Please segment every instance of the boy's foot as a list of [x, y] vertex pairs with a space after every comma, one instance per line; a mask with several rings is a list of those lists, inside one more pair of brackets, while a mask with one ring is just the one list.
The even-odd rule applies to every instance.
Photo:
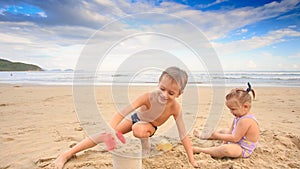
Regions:
[[64, 152], [63, 154], [59, 155], [59, 157], [54, 160], [50, 165], [49, 167], [51, 167], [48, 169], [63, 169], [63, 167], [65, 164], [69, 159]]
[[150, 150], [151, 146], [150, 142], [150, 138], [143, 138], [141, 139], [142, 151], [142, 156], [144, 157], [145, 156], [149, 156], [150, 154]]

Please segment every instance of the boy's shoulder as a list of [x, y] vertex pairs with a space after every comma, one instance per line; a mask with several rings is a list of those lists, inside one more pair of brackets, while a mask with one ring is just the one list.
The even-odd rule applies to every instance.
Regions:
[[180, 113], [182, 108], [179, 102], [175, 101], [170, 105], [169, 109], [170, 107], [170, 111], [171, 111], [175, 114], [176, 112], [176, 114]]
[[140, 98], [145, 99], [146, 97], [146, 99], [150, 98], [151, 94], [151, 92], [145, 92], [141, 94], [140, 93], [139, 99], [142, 99]]

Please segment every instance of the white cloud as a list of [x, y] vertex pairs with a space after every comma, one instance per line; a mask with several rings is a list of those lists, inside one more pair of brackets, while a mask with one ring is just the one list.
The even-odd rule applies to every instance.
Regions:
[[222, 38], [226, 36], [228, 32], [241, 28], [247, 25], [255, 23], [265, 19], [273, 18], [291, 10], [298, 4], [298, 0], [284, 0], [280, 2], [273, 2], [269, 4], [262, 6], [254, 8], [255, 7], [248, 7], [240, 8], [224, 11], [206, 11], [204, 12], [196, 10], [192, 10], [186, 6], [177, 4], [169, 5], [165, 12], [176, 15], [177, 16], [182, 17], [188, 20], [197, 26], [200, 30], [204, 32], [207, 37], [211, 40]]
[[48, 17], [47, 16], [45, 12], [39, 12], [38, 15], [44, 18]]
[[250, 60], [249, 60], [247, 64], [247, 68], [254, 69], [258, 68], [257, 67], [256, 63], [254, 61]]
[[243, 33], [247, 33], [248, 31], [248, 29], [241, 29], [240, 32]]
[[6, 33], [0, 33], [0, 35], [1, 43], [12, 44], [30, 44], [33, 42], [30, 39], [22, 37], [19, 37], [9, 33], [10, 34]]
[[[135, 14], [146, 12], [157, 12], [169, 14], [183, 18], [189, 21], [202, 31], [210, 40], [214, 40], [226, 37], [229, 31], [237, 30], [241, 33], [248, 33], [248, 29], [242, 28], [247, 25], [278, 16], [294, 8], [299, 0], [284, 0], [280, 2], [275, 2], [259, 7], [247, 7], [243, 8], [218, 11], [204, 11], [194, 10], [185, 5], [172, 2], [162, 2], [159, 7], [149, 3], [137, 2], [132, 4], [128, 1], [118, 0], [114, 1], [104, 0], [96, 0], [94, 1], [81, 1], [80, 3], [71, 1], [59, 7], [55, 4], [48, 4], [36, 1], [34, 3], [44, 9], [44, 13], [40, 13], [44, 20], [16, 22], [12, 21], [8, 22], [0, 22], [0, 50], [3, 56], [15, 60], [28, 60], [47, 68], [55, 67], [64, 68], [73, 68], [77, 60], [82, 46], [88, 39], [93, 34], [104, 25], [126, 15]], [[289, 29], [283, 29], [272, 31], [265, 35], [261, 36], [255, 36], [248, 39], [226, 43], [213, 43], [220, 56], [228, 55], [240, 52], [253, 50], [281, 42], [285, 40], [285, 37], [299, 37], [300, 33], [294, 30], [295, 26], [290, 24]], [[195, 35], [193, 31], [188, 30], [189, 28], [184, 26], [176, 20], [165, 20], [162, 18], [151, 18], [154, 24], [146, 24], [135, 29], [131, 22], [123, 23], [122, 21], [113, 29], [101, 32], [101, 37], [108, 41], [123, 34], [129, 34], [134, 32], [138, 29], [146, 31], [168, 32], [169, 35], [175, 35], [183, 30], [189, 31], [184, 38], [194, 42], [203, 40]], [[252, 59], [253, 63], [249, 63], [250, 67], [256, 64], [256, 67], [260, 67], [258, 60]], [[156, 41], [157, 45], [163, 47], [168, 46], [164, 41]], [[148, 39], [138, 39], [136, 43], [144, 44]], [[210, 5], [223, 2], [225, 0], [217, 0]], [[136, 47], [132, 42], [128, 49]], [[0, 16], [4, 14], [0, 9]], [[245, 60], [240, 61], [246, 64]], [[242, 65], [237, 64], [236, 68]], [[39, 58], [36, 56], [45, 56]], [[300, 57], [298, 55], [292, 57]]]
[[275, 70], [279, 71], [284, 70], [299, 70], [299, 67], [297, 67], [297, 60], [292, 60], [288, 57], [290, 56], [272, 54], [272, 53], [264, 51], [265, 52], [261, 52], [254, 54], [256, 55], [252, 55], [252, 60], [255, 60], [257, 67], [258, 70]]
[[288, 29], [282, 29], [278, 30], [272, 31], [263, 36], [255, 36], [250, 38], [250, 39], [234, 41], [226, 43], [212, 43], [215, 48], [220, 55], [226, 55], [243, 51], [249, 51], [268, 46], [281, 42], [285, 41], [286, 36], [287, 37], [300, 37], [300, 32], [294, 30]]
[[217, 0], [209, 4], [203, 5], [197, 5], [197, 7], [202, 8], [207, 8], [221, 3], [224, 2], [229, 1], [227, 0]]

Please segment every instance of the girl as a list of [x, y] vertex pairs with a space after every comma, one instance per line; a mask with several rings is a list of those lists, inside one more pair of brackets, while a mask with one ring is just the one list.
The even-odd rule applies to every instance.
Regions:
[[[259, 129], [258, 124], [256, 118], [252, 115], [251, 108], [251, 104], [252, 98], [249, 92], [253, 93], [253, 100], [255, 97], [255, 93], [251, 86], [249, 82], [247, 90], [239, 89], [233, 89], [226, 97], [226, 105], [230, 111], [235, 117], [230, 129], [227, 131], [222, 130], [213, 132], [211, 136], [207, 139], [218, 140], [222, 140], [227, 143], [217, 147], [203, 148], [196, 147], [192, 149], [194, 153], [198, 153], [202, 152], [210, 155], [217, 158], [228, 157], [234, 157], [232, 158], [242, 157], [246, 158], [250, 156], [256, 147], [258, 143], [259, 135]], [[201, 138], [200, 131], [194, 130], [194, 136]]]

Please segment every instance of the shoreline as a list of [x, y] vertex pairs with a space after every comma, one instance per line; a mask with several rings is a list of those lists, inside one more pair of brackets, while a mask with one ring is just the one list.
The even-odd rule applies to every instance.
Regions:
[[[136, 74], [133, 72], [127, 72], [117, 73], [113, 71], [97, 72], [92, 73], [90, 72], [81, 72], [75, 75], [75, 72], [55, 71], [46, 71], [41, 73], [23, 72], [15, 72], [12, 76], [11, 72], [0, 72], [0, 83], [20, 84], [47, 85], [73, 85], [73, 80], [76, 80], [76, 83], [90, 83], [95, 82], [96, 85], [110, 85], [113, 83], [119, 85], [126, 85], [128, 84], [138, 86], [156, 85], [160, 74], [160, 72], [154, 71], [147, 71]], [[217, 72], [195, 71], [191, 71], [189, 75], [189, 85], [207, 86], [211, 86], [212, 83], [217, 85], [219, 83], [227, 87], [244, 86], [249, 81], [255, 86], [259, 87], [263, 86], [272, 87], [300, 87], [300, 71], [223, 71], [221, 74]]]
[[[31, 86], [44, 87], [42, 86], [51, 87], [61, 86], [64, 87], [71, 87], [75, 85], [71, 84], [45, 84], [27, 83], [0, 83], [0, 86]], [[300, 86], [293, 85], [287, 86], [289, 85], [279, 85], [275, 84], [267, 85], [260, 84], [256, 85], [255, 83], [253, 84], [251, 83], [253, 87], [258, 88], [300, 88]], [[156, 86], [157, 83], [156, 82], [154, 83], [133, 83], [129, 84], [125, 83], [113, 84], [113, 86], [121, 86], [142, 87], [151, 87]], [[244, 85], [240, 84], [228, 84], [224, 86], [216, 85], [213, 87], [223, 87], [227, 88], [242, 87], [246, 87], [246, 82]], [[206, 84], [194, 84], [188, 83], [187, 86], [206, 87], [212, 87], [212, 85]], [[110, 83], [102, 83], [104, 84], [100, 84], [92, 85], [95, 87], [105, 87], [112, 86], [112, 84]], [[88, 86], [86, 85], [81, 85], [84, 86]]]

